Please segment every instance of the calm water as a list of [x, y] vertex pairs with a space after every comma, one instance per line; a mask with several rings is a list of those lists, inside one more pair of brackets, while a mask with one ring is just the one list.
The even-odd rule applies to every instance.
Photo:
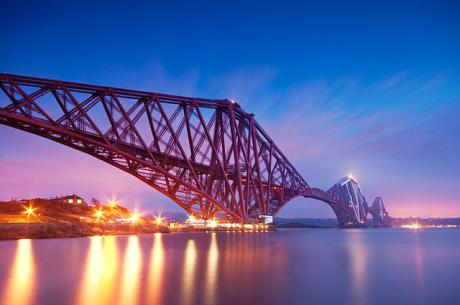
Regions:
[[0, 241], [0, 304], [178, 304], [364, 304], [460, 304], [460, 230], [432, 230], [412, 231], [395, 229], [365, 230], [309, 229], [290, 229], [267, 233], [186, 233], [42, 240]]

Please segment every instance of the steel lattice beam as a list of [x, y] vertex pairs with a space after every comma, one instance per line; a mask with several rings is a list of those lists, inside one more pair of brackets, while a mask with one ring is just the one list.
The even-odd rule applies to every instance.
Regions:
[[0, 123], [47, 138], [91, 155], [133, 175], [167, 196], [190, 213], [204, 218], [227, 217], [237, 221], [250, 221], [260, 215], [275, 215], [286, 202], [299, 195], [315, 198], [328, 202], [334, 208], [335, 202], [325, 193], [315, 193], [258, 123], [252, 114], [247, 113], [237, 104], [229, 100], [216, 100], [193, 98], [148, 92], [4, 74], [0, 74], [0, 88], [3, 93], [0, 97]]

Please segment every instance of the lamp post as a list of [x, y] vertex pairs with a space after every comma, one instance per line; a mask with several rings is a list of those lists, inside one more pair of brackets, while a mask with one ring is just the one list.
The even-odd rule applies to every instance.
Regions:
[[30, 216], [34, 214], [34, 208], [30, 206], [27, 208], [26, 209], [25, 213], [27, 214], [28, 222], [30, 222]]

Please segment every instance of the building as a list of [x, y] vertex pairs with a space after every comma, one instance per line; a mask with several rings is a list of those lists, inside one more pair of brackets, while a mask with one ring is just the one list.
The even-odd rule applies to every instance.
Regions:
[[259, 223], [263, 224], [267, 224], [269, 225], [273, 224], [273, 216], [267, 215], [259, 215]]
[[68, 204], [72, 204], [79, 205], [86, 204], [83, 198], [82, 198], [77, 195], [73, 194], [74, 195], [68, 195], [60, 197], [52, 198], [48, 200], [51, 202]]

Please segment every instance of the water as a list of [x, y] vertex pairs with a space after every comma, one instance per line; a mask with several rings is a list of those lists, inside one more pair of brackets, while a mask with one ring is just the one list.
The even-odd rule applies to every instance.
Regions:
[[414, 231], [397, 229], [340, 230], [336, 229], [288, 229], [267, 233], [184, 233], [131, 236], [113, 236], [67, 239], [0, 241], [0, 304], [60, 304], [201, 304], [354, 304], [460, 304], [460, 230], [428, 230]]

